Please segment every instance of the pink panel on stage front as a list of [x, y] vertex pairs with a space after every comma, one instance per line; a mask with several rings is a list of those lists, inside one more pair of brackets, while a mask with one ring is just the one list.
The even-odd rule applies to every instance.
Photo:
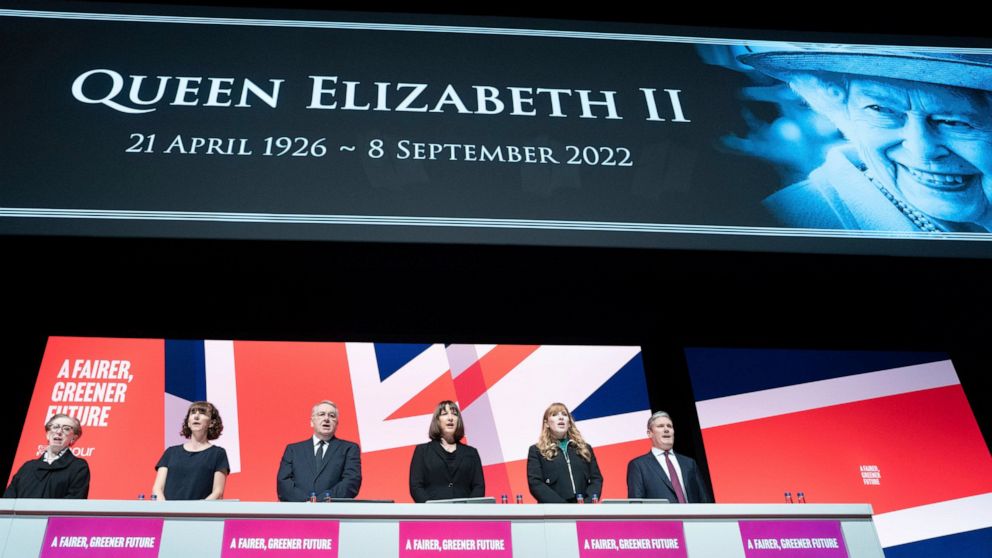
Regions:
[[456, 553], [461, 558], [513, 558], [510, 521], [486, 522], [464, 521], [427, 521], [425, 522], [400, 522], [399, 558], [412, 558], [435, 557], [440, 553]]
[[158, 558], [164, 519], [88, 517], [50, 517], [48, 521], [39, 558]]
[[336, 558], [338, 554], [339, 521], [330, 520], [226, 520], [224, 528], [221, 558], [244, 558], [264, 556], [273, 558], [280, 557], [302, 558], [311, 557]]
[[609, 556], [619, 558], [687, 558], [683, 525], [681, 521], [582, 521], [576, 523], [580, 558], [596, 558]]
[[746, 558], [848, 558], [848, 556], [839, 521], [805, 520], [785, 520], [781, 521], [741, 521], [739, 525]]

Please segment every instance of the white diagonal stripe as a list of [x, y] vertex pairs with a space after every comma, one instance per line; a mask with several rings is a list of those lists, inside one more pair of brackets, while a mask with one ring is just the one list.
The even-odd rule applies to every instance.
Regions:
[[874, 521], [882, 548], [915, 542], [979, 529], [992, 527], [992, 492], [983, 494], [874, 515]]
[[959, 384], [959, 380], [950, 360], [941, 361], [818, 381], [699, 401], [696, 405], [701, 427], [710, 428], [718, 426], [864, 400]]
[[992, 242], [992, 235], [985, 233], [957, 232], [885, 231], [710, 225], [621, 222], [577, 221], [533, 219], [396, 216], [253, 213], [182, 211], [166, 211], [0, 207], [0, 218], [78, 219], [142, 221], [176, 221], [233, 223], [313, 224], [335, 226], [348, 225], [541, 230], [599, 231], [674, 234], [734, 235], [776, 237], [852, 238], [912, 239]]
[[240, 449], [240, 439], [233, 341], [225, 341], [205, 340], [204, 345], [207, 399], [217, 407], [223, 421], [224, 427], [221, 437], [216, 441], [218, 445], [224, 448], [227, 454], [232, 473], [241, 472]]
[[386, 420], [389, 416], [443, 374], [448, 373], [447, 355], [443, 344], [434, 344], [408, 362], [384, 381], [380, 381], [374, 343], [346, 343], [346, 347], [362, 447], [363, 451], [367, 452], [418, 444], [427, 441], [431, 414]]
[[[739, 45], [780, 48], [784, 45], [808, 48], [829, 47], [835, 49], [839, 46], [835, 43], [788, 42], [747, 39], [701, 37], [545, 29], [417, 24], [270, 19], [248, 18], [180, 16], [135, 14], [126, 14], [0, 9], [0, 16], [13, 17], [100, 21], [160, 23], [197, 25], [215, 25], [364, 30], [464, 34], [549, 37], [580, 39], [726, 45]], [[984, 48], [942, 47], [911, 45], [893, 45], [850, 44], [842, 46], [846, 52], [872, 52], [880, 48], [924, 52], [992, 53], [992, 49]]]
[[646, 452], [650, 446], [646, 433], [646, 423], [651, 414], [651, 410], [645, 410], [613, 415], [591, 419], [576, 421], [576, 425], [584, 437], [594, 448], [619, 443], [626, 442], [643, 438], [645, 442], [644, 451]]

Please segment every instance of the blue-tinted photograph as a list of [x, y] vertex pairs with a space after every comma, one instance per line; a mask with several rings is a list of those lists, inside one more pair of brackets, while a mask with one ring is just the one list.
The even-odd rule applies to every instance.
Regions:
[[[758, 48], [727, 46], [700, 46], [702, 59], [749, 74], [754, 84], [742, 89], [744, 118], [748, 122], [749, 134], [723, 137], [722, 144], [726, 148], [771, 162], [780, 172], [783, 186], [762, 202], [780, 225], [796, 228], [861, 230], [988, 233], [992, 228], [992, 55], [949, 52], [918, 52], [898, 49], [819, 45], [813, 48], [780, 43]], [[771, 104], [775, 109], [772, 114], [757, 108]]]

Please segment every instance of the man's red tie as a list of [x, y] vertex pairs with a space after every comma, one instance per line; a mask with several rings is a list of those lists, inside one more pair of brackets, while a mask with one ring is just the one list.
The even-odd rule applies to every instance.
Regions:
[[679, 503], [686, 503], [687, 501], [676, 470], [674, 465], [669, 456], [670, 451], [664, 451], [665, 458], [671, 483]]

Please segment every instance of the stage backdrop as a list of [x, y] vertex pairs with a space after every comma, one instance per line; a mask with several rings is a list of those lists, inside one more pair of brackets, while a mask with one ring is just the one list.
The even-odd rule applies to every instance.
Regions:
[[80, 417], [85, 432], [72, 451], [88, 460], [92, 470], [91, 498], [130, 499], [150, 492], [156, 463], [165, 447], [183, 442], [179, 432], [189, 402], [207, 399], [220, 410], [225, 429], [217, 444], [226, 449], [232, 469], [225, 494], [230, 499], [275, 501], [276, 470], [286, 444], [303, 440], [312, 434], [309, 422], [312, 405], [325, 398], [336, 402], [341, 413], [337, 436], [361, 444], [363, 481], [359, 497], [411, 502], [408, 483], [410, 460], [414, 445], [426, 442], [432, 411], [441, 399], [459, 402], [466, 427], [466, 442], [478, 448], [484, 467], [487, 496], [522, 494], [531, 503], [525, 472], [528, 447], [537, 441], [545, 408], [554, 401], [564, 402], [572, 411], [583, 436], [593, 445], [605, 478], [603, 497], [626, 497], [626, 462], [649, 448], [644, 426], [650, 413], [640, 347], [620, 346], [472, 345], [80, 338], [52, 337], [48, 342], [14, 462], [14, 469], [44, 450], [44, 421], [55, 412]]
[[880, 539], [888, 557], [968, 556], [985, 557], [992, 546], [992, 459], [951, 361], [942, 353], [863, 352], [729, 349], [688, 349], [686, 353], [702, 432], [717, 502], [782, 502], [788, 491], [797, 502], [800, 490], [808, 503], [871, 502]]

